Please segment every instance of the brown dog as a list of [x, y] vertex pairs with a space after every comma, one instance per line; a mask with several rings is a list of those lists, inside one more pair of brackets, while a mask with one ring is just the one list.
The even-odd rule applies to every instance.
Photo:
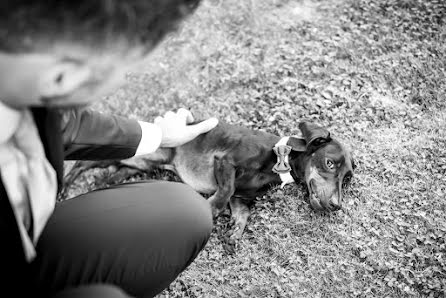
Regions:
[[340, 142], [330, 137], [330, 133], [325, 129], [309, 122], [302, 122], [298, 125], [304, 138], [291, 137], [283, 138], [273, 134], [222, 123], [209, 132], [201, 135], [192, 141], [176, 148], [161, 148], [153, 153], [119, 161], [79, 161], [68, 174], [65, 181], [69, 185], [81, 173], [89, 168], [100, 167], [115, 167], [119, 169], [127, 169], [126, 176], [151, 170], [157, 165], [175, 171], [182, 181], [201, 193], [212, 195], [208, 198], [215, 218], [229, 204], [234, 223], [231, 238], [236, 240], [240, 238], [246, 225], [250, 213], [249, 205], [256, 197], [265, 193], [272, 185], [283, 184], [295, 181], [306, 182], [310, 197], [309, 201], [313, 209], [323, 211], [335, 211], [341, 209], [342, 199], [342, 186], [345, 179], [353, 175], [353, 160], [349, 152]]

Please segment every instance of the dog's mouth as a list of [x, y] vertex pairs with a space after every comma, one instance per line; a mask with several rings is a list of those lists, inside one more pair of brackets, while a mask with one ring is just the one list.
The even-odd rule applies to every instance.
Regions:
[[341, 209], [341, 190], [336, 187], [332, 191], [328, 191], [329, 187], [323, 187], [322, 189], [318, 190], [317, 184], [315, 179], [311, 179], [307, 184], [309, 192], [309, 201], [312, 208], [317, 211], [327, 211], [332, 212], [337, 211]]

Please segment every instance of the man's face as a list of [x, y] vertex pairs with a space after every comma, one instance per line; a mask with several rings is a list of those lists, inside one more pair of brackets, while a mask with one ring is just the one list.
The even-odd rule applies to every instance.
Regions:
[[136, 67], [143, 59], [142, 51], [136, 50], [130, 52], [122, 50], [118, 47], [114, 47], [114, 50], [100, 51], [89, 50], [71, 45], [59, 45], [46, 53], [8, 54], [0, 53], [0, 68], [4, 69], [0, 75], [0, 100], [10, 106], [17, 109], [34, 106], [64, 107], [83, 106], [100, 99], [105, 95], [121, 86], [125, 81], [125, 74]]

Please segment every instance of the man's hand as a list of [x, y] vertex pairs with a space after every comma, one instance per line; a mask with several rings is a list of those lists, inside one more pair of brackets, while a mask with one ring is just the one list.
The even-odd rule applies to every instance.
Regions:
[[154, 124], [161, 128], [162, 136], [160, 147], [175, 147], [180, 146], [192, 140], [201, 134], [209, 131], [215, 127], [218, 123], [218, 119], [214, 118], [210, 118], [197, 124], [191, 125], [187, 125], [195, 121], [190, 111], [183, 108], [181, 108], [175, 113], [170, 111], [165, 114], [164, 117], [159, 116], [154, 120]]

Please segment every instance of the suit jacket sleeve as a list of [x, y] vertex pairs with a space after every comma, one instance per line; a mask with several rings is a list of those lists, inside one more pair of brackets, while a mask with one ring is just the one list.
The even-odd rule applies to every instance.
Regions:
[[65, 110], [62, 115], [62, 131], [64, 147], [65, 159], [90, 160], [123, 159], [134, 156], [140, 142], [142, 134], [141, 127], [136, 120], [128, 119], [122, 117], [103, 114], [92, 110], [88, 108]]

